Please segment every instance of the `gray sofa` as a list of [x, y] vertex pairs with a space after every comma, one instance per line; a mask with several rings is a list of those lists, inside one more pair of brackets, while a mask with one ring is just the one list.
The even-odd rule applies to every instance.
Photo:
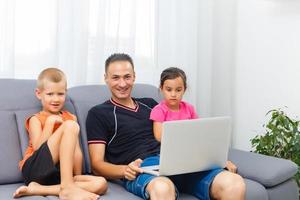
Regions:
[[[0, 200], [12, 199], [12, 194], [18, 186], [22, 185], [22, 177], [18, 167], [18, 162], [21, 158], [27, 145], [27, 134], [24, 127], [24, 121], [26, 117], [40, 110], [40, 102], [34, 97], [35, 80], [0, 79], [0, 159], [1, 163], [0, 168]], [[297, 165], [290, 161], [243, 151], [235, 149], [230, 149], [229, 157], [238, 167], [238, 173], [244, 177], [247, 186], [246, 199], [251, 200], [294, 200], [298, 199], [298, 188], [292, 177], [297, 172]], [[65, 107], [78, 117], [78, 121], [81, 127], [81, 142], [85, 158], [84, 168], [86, 173], [91, 172], [86, 139], [85, 121], [88, 110], [93, 106], [102, 102], [110, 97], [110, 93], [105, 85], [91, 85], [69, 88], [68, 95]], [[124, 199], [141, 199], [123, 190], [125, 189], [116, 182], [110, 180], [108, 193], [100, 198], [113, 200]], [[158, 90], [154, 87], [149, 85], [137, 84], [134, 89], [133, 95], [137, 97], [152, 97], [158, 100], [160, 99]], [[24, 199], [57, 199], [57, 197], [49, 196], [46, 197], [38, 196], [32, 197], [24, 197]], [[193, 199], [197, 199], [189, 195], [181, 194], [180, 199], [184, 200]]]

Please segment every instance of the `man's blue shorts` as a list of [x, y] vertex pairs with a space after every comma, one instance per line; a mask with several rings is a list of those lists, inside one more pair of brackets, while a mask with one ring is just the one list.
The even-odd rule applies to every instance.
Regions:
[[[175, 185], [177, 191], [190, 194], [202, 200], [210, 200], [210, 186], [215, 176], [224, 170], [222, 168], [218, 168], [212, 170], [200, 172], [170, 176], [169, 177]], [[149, 199], [149, 195], [146, 189], [147, 185], [150, 181], [156, 177], [156, 176], [149, 174], [144, 173], [137, 176], [137, 177], [134, 181], [123, 180], [123, 183], [126, 190], [144, 199]], [[159, 156], [152, 156], [144, 159], [141, 166], [159, 165]], [[177, 192], [177, 197], [179, 195]]]

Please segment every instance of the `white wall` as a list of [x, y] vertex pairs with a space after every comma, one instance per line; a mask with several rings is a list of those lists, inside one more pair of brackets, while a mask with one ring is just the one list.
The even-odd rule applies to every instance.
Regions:
[[238, 0], [236, 7], [236, 30], [235, 49], [234, 53], [235, 59], [235, 67], [234, 71], [232, 108], [234, 119], [234, 129], [233, 146], [242, 149], [250, 149], [250, 144], [249, 139], [262, 132], [262, 125], [267, 121], [266, 112], [274, 108], [289, 107], [286, 110], [292, 118], [300, 115], [300, 0]]

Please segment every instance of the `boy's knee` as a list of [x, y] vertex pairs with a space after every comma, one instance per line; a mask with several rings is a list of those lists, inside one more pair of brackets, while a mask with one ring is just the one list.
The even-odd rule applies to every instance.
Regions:
[[97, 186], [98, 184], [98, 194], [102, 194], [106, 193], [106, 192], [108, 188], [108, 184], [105, 178], [101, 177], [98, 177], [96, 183]]
[[80, 130], [79, 124], [75, 121], [71, 120], [66, 120], [68, 121], [64, 121], [63, 125], [65, 130], [71, 131], [77, 134], [79, 134], [79, 130]]

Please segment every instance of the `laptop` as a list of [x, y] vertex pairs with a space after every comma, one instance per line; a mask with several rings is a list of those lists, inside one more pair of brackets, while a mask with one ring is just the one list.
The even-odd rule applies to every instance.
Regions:
[[160, 165], [142, 167], [144, 172], [158, 176], [162, 175], [167, 176], [188, 173], [210, 170], [219, 167], [224, 168], [227, 160], [231, 134], [231, 121], [230, 117], [216, 117], [212, 118], [202, 118], [190, 120], [168, 121], [163, 123], [161, 143], [160, 160]]

